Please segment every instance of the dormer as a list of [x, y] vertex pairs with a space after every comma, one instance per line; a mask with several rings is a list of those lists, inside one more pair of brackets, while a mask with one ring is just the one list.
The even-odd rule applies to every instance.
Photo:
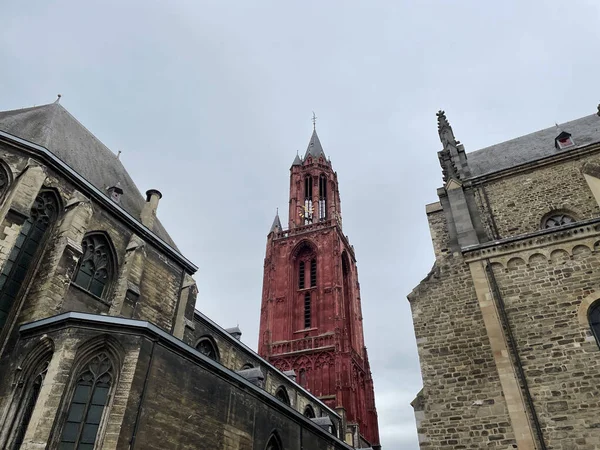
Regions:
[[116, 203], [120, 203], [121, 197], [123, 193], [123, 191], [121, 187], [119, 182], [115, 184], [117, 185], [112, 186], [107, 189], [109, 197]]
[[555, 138], [555, 147], [560, 150], [571, 147], [575, 145], [570, 133], [564, 131], [560, 131], [562, 132]]

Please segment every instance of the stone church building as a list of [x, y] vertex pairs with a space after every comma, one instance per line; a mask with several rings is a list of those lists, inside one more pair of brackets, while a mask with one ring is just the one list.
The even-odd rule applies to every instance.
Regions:
[[[118, 158], [57, 102], [43, 106], [0, 112], [0, 449], [27, 449], [94, 450], [111, 449], [332, 450], [360, 447], [358, 427], [371, 437], [377, 437], [371, 384], [357, 309], [352, 345], [346, 343], [345, 352], [352, 352], [353, 370], [360, 371], [361, 400], [372, 414], [365, 418], [355, 412], [346, 414], [329, 396], [331, 390], [319, 389], [291, 370], [285, 373], [242, 343], [239, 328], [223, 329], [194, 308], [197, 290], [192, 276], [197, 268], [181, 253], [156, 216], [162, 194], [151, 188], [143, 197]], [[352, 249], [346, 245], [346, 271], [355, 271]], [[342, 388], [340, 395], [355, 398]]]
[[373, 383], [363, 332], [360, 290], [354, 249], [342, 229], [342, 213], [337, 174], [325, 154], [315, 128], [303, 159], [296, 155], [290, 170], [289, 228], [283, 230], [278, 213], [268, 235], [264, 268], [263, 289], [258, 352], [282, 371], [295, 370], [300, 385], [316, 395], [347, 420], [346, 441], [361, 447], [379, 446], [379, 435]]
[[432, 270], [408, 297], [412, 313], [424, 386], [413, 402], [421, 449], [477, 449], [486, 448], [530, 450], [596, 450], [600, 448], [600, 153], [600, 107], [597, 113], [470, 153], [458, 142], [443, 111], [438, 112], [438, 131], [443, 149], [438, 154], [444, 186], [437, 190], [439, 201], [425, 206], [436, 258]]

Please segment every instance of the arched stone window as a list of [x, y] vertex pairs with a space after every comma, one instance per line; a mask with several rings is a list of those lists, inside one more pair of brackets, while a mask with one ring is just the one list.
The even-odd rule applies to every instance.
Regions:
[[108, 405], [112, 388], [115, 384], [116, 372], [112, 359], [107, 352], [100, 352], [83, 364], [77, 374], [72, 396], [67, 411], [67, 416], [60, 435], [59, 449], [94, 450], [97, 441], [99, 428]]
[[315, 418], [316, 416], [314, 410], [311, 405], [307, 405], [303, 413], [305, 417], [310, 418]]
[[267, 443], [265, 450], [283, 450], [283, 446], [281, 442], [281, 440], [279, 436], [276, 432], [273, 432], [270, 437]]
[[18, 450], [23, 442], [29, 423], [36, 405], [39, 394], [42, 387], [53, 352], [53, 344], [48, 338], [42, 340], [41, 344], [30, 353], [21, 364], [21, 372], [15, 382], [15, 391], [9, 408], [8, 415], [9, 419], [5, 424], [6, 428], [2, 431], [0, 439], [0, 447], [12, 450]]
[[277, 388], [275, 395], [276, 398], [283, 403], [289, 406], [291, 404], [288, 393], [284, 386], [281, 386]]
[[553, 211], [542, 218], [542, 229], [553, 228], [569, 224], [576, 222], [574, 215], [567, 211]]
[[11, 183], [11, 177], [9, 174], [9, 170], [6, 169], [3, 164], [0, 163], [0, 200], [4, 199], [9, 187]]
[[220, 358], [218, 348], [214, 340], [211, 336], [206, 335], [201, 337], [198, 341], [196, 345], [196, 349], [201, 353], [214, 361], [219, 362]]
[[319, 177], [319, 194], [318, 213], [318, 217], [320, 221], [326, 220], [327, 216], [327, 177], [322, 173]]
[[594, 336], [599, 347], [600, 347], [600, 299], [591, 305], [588, 314], [588, 318], [591, 329]]
[[58, 200], [53, 191], [42, 191], [36, 198], [32, 207], [29, 218], [24, 222], [14, 245], [0, 274], [0, 332], [4, 326], [21, 288], [29, 273], [29, 268], [34, 266], [33, 262], [39, 257], [39, 250], [46, 237], [48, 231], [54, 223], [58, 215]]
[[115, 271], [114, 264], [114, 252], [111, 244], [107, 237], [101, 233], [92, 233], [83, 238], [82, 245], [83, 253], [78, 263], [73, 279], [74, 284], [89, 292], [99, 298], [106, 298]]

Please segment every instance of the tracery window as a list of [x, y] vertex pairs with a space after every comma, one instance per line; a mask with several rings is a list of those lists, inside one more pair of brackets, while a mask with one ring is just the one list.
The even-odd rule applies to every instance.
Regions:
[[282, 447], [281, 441], [277, 435], [277, 434], [273, 433], [270, 438], [268, 442], [265, 450], [283, 450], [283, 445]]
[[589, 309], [588, 317], [591, 330], [596, 340], [598, 346], [600, 347], [600, 301], [596, 301]]
[[7, 171], [5, 170], [3, 166], [0, 166], [0, 199], [3, 199], [7, 191], [10, 184], [10, 178]]
[[216, 345], [210, 336], [202, 336], [196, 345], [196, 349], [201, 353], [211, 359], [218, 362], [219, 358], [218, 350]]
[[549, 216], [544, 220], [542, 225], [545, 229], [557, 227], [573, 223], [576, 221], [570, 214], [557, 213]]
[[58, 200], [52, 191], [43, 191], [37, 196], [31, 209], [30, 216], [23, 224], [16, 241], [0, 274], [0, 331], [2, 330], [23, 283], [28, 275], [29, 269], [37, 255], [39, 246], [43, 241], [48, 230], [55, 221], [58, 214]]
[[276, 390], [275, 397], [280, 401], [285, 404], [289, 406], [290, 405], [290, 401], [289, 396], [285, 387], [281, 386]]
[[312, 198], [313, 186], [313, 180], [311, 176], [307, 176], [305, 179], [305, 189], [304, 212], [305, 210], [304, 219], [304, 224], [307, 225], [312, 223], [313, 219], [313, 202]]
[[59, 450], [93, 450], [98, 436], [98, 431], [105, 409], [108, 405], [109, 393], [114, 382], [115, 370], [107, 353], [102, 352], [91, 359], [81, 370], [77, 378], [73, 395], [68, 410], [66, 421], [63, 427], [59, 446]]
[[82, 244], [83, 254], [78, 264], [73, 280], [76, 285], [98, 297], [102, 298], [106, 297], [109, 285], [113, 275], [113, 261], [112, 252], [109, 241], [103, 234], [95, 233], [87, 236], [83, 239]]
[[51, 354], [46, 354], [38, 364], [34, 366], [32, 371], [27, 376], [24, 380], [20, 381], [18, 389], [21, 391], [19, 395], [18, 403], [14, 411], [13, 419], [9, 430], [8, 441], [6, 448], [13, 450], [18, 450], [21, 446], [36, 404], [43, 382], [47, 372]]

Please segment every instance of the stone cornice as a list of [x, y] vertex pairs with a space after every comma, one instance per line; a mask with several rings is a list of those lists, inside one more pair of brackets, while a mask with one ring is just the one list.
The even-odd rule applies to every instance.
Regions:
[[536, 232], [463, 248], [462, 252], [465, 259], [468, 262], [491, 258], [500, 262], [508, 259], [516, 253], [520, 253], [523, 258], [537, 253], [546, 254], [539, 249], [560, 247], [572, 255], [574, 247], [581, 245], [587, 246], [591, 251], [595, 251], [595, 244], [600, 238], [600, 218], [595, 218], [586, 221], [582, 221], [559, 227], [541, 230]]

